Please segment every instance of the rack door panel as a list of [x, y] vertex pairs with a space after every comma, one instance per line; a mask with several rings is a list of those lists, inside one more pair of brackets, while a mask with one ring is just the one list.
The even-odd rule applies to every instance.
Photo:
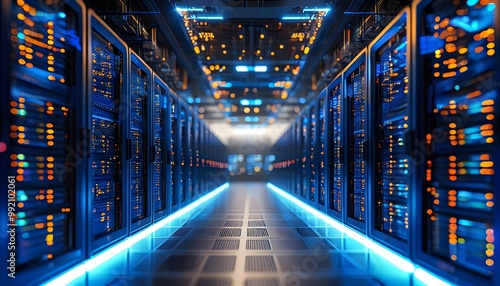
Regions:
[[305, 199], [307, 192], [309, 184], [309, 177], [307, 172], [308, 168], [308, 162], [307, 158], [309, 157], [308, 132], [309, 122], [307, 114], [303, 114], [300, 118], [301, 135], [300, 137], [301, 153], [301, 183], [300, 196]]
[[188, 185], [188, 181], [187, 176], [188, 170], [187, 166], [188, 152], [188, 117], [185, 106], [180, 105], [179, 124], [179, 143], [180, 141], [179, 152], [180, 157], [179, 162], [180, 162], [179, 171], [179, 198], [181, 203], [184, 204], [187, 198]]
[[168, 91], [168, 87], [155, 74], [154, 79], [154, 90], [152, 103], [153, 109], [153, 134], [153, 182], [152, 187], [154, 220], [158, 219], [168, 214], [169, 212], [169, 205], [168, 201], [169, 197], [168, 191], [170, 188], [169, 179], [170, 181], [169, 172], [170, 166], [168, 166], [168, 148], [169, 140], [168, 111], [168, 102], [169, 98]]
[[318, 149], [319, 156], [318, 177], [318, 203], [320, 208], [324, 210], [325, 203], [326, 183], [327, 185], [326, 178], [327, 169], [326, 158], [327, 143], [326, 118], [326, 97], [324, 93], [319, 100], [318, 106], [319, 110], [318, 125], [319, 151]]
[[309, 194], [309, 202], [316, 206], [317, 200], [317, 163], [318, 165], [316, 151], [317, 153], [316, 119], [316, 114], [317, 108], [314, 104], [309, 111], [309, 123], [310, 123], [308, 132], [309, 132], [308, 136], [309, 140], [309, 152], [308, 156], [309, 166], [309, 170], [308, 174], [309, 180], [309, 186], [308, 190]]
[[[80, 108], [83, 103], [83, 90], [82, 86], [83, 70], [82, 48], [84, 44], [83, 31], [85, 23], [81, 3], [73, 1], [47, 4], [41, 1], [11, 2], [12, 6], [4, 5], [12, 16], [10, 23], [10, 44], [10, 68], [7, 78], [2, 78], [2, 85], [10, 85], [10, 92], [0, 94], [2, 108], [8, 114], [2, 114], [1, 124], [3, 148], [1, 175], [5, 182], [2, 193], [9, 202], [1, 210], [16, 209], [9, 218], [8, 230], [15, 228], [15, 269], [15, 281], [21, 285], [35, 282], [82, 260], [84, 243], [81, 239], [84, 233], [75, 226], [85, 222], [81, 216], [83, 209], [77, 203], [85, 192], [76, 180], [81, 180], [81, 150], [77, 150], [77, 143], [84, 139], [79, 128], [83, 115]], [[7, 251], [7, 244], [3, 239], [2, 244]]]
[[343, 155], [342, 148], [342, 131], [343, 133], [342, 116], [343, 103], [342, 96], [342, 77], [340, 76], [332, 82], [328, 95], [328, 117], [329, 115], [328, 125], [330, 142], [328, 159], [329, 163], [329, 187], [328, 212], [336, 217], [341, 217], [341, 213], [343, 209], [343, 204], [344, 198], [342, 186], [343, 186], [342, 159]]
[[494, 233], [498, 231], [498, 222], [493, 218], [499, 214], [494, 211], [494, 197], [498, 187], [498, 173], [495, 179], [499, 146], [497, 130], [498, 114], [498, 56], [496, 52], [498, 24], [498, 2], [489, 4], [490, 1], [422, 1], [415, 9], [417, 19], [423, 19], [417, 27], [417, 62], [421, 71], [419, 81], [426, 84], [418, 87], [418, 93], [426, 99], [421, 109], [424, 129], [419, 140], [425, 142], [425, 167], [422, 171], [421, 198], [425, 215], [421, 230], [424, 236], [420, 258], [449, 277], [459, 279], [475, 285], [487, 283], [499, 284], [498, 277], [491, 283], [494, 272], [498, 273], [495, 251]]
[[408, 28], [408, 12], [404, 11], [401, 15], [392, 22], [389, 27], [382, 32], [380, 38], [375, 40], [370, 48], [371, 62], [371, 74], [376, 79], [373, 88], [373, 98], [375, 149], [375, 179], [372, 185], [374, 189], [373, 195], [372, 208], [374, 215], [373, 227], [375, 231], [375, 236], [384, 240], [391, 246], [407, 251], [406, 244], [409, 238], [409, 160], [406, 152], [405, 137], [409, 129], [409, 84], [407, 58]]
[[171, 165], [170, 172], [170, 204], [172, 212], [173, 211], [179, 208], [179, 179], [178, 177], [179, 173], [179, 142], [179, 132], [178, 121], [179, 113], [177, 100], [173, 98], [172, 92], [169, 97], [170, 103], [170, 161]]
[[363, 52], [352, 62], [351, 66], [347, 68], [344, 74], [345, 88], [345, 95], [348, 103], [347, 124], [347, 139], [348, 176], [347, 201], [347, 208], [346, 217], [351, 224], [363, 230], [366, 217], [366, 167], [365, 163], [366, 157], [366, 152], [365, 148], [366, 142], [366, 103], [367, 99], [366, 92], [366, 73], [365, 52]]
[[92, 139], [90, 159], [91, 163], [90, 180], [91, 196], [90, 200], [91, 216], [91, 238], [93, 242], [92, 249], [95, 250], [127, 234], [127, 223], [124, 224], [126, 201], [122, 186], [127, 185], [126, 180], [126, 173], [123, 169], [125, 151], [123, 147], [126, 116], [127, 112], [124, 107], [126, 102], [126, 88], [128, 80], [125, 72], [128, 52], [125, 45], [95, 14], [91, 14], [90, 21], [91, 28], [90, 33], [91, 69], [91, 129]]
[[192, 114], [192, 110], [189, 110], [187, 129], [188, 143], [186, 163], [187, 171], [186, 177], [187, 183], [186, 181], [189, 202], [191, 201], [195, 195], [193, 185], [193, 163], [194, 159], [193, 155], [194, 133], [194, 118]]
[[149, 167], [149, 150], [150, 142], [148, 134], [149, 116], [148, 102], [150, 99], [152, 76], [151, 69], [133, 52], [131, 53], [130, 78], [130, 128], [131, 152], [129, 164], [130, 172], [130, 206], [129, 204], [130, 215], [131, 231], [144, 227], [151, 222], [150, 193], [148, 165]]

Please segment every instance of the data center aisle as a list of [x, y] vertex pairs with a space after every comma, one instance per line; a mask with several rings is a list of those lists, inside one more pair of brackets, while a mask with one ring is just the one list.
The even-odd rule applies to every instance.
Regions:
[[198, 210], [162, 228], [121, 254], [91, 271], [71, 285], [166, 285], [195, 286], [201, 285], [226, 286], [232, 285], [236, 286], [311, 285], [417, 285], [411, 274], [398, 272], [393, 265], [380, 256], [371, 253], [363, 246], [286, 201], [282, 200], [262, 183], [232, 183], [230, 187]]

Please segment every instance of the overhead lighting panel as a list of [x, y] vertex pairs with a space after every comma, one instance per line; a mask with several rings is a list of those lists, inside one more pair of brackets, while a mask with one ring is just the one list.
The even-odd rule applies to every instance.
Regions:
[[262, 105], [263, 102], [262, 99], [243, 99], [239, 101], [242, 106], [258, 106]]
[[307, 20], [314, 19], [313, 15], [309, 16], [286, 16], [282, 17], [282, 20]]
[[255, 72], [266, 72], [267, 70], [267, 66], [255, 66], [254, 69]]
[[247, 72], [249, 71], [249, 67], [247, 66], [237, 66], [235, 67], [237, 72]]
[[204, 10], [203, 8], [187, 7], [177, 7], [176, 10], [178, 13], [187, 12], [203, 12]]
[[304, 7], [303, 12], [324, 12], [326, 16], [326, 14], [330, 11], [330, 8], [305, 8]]

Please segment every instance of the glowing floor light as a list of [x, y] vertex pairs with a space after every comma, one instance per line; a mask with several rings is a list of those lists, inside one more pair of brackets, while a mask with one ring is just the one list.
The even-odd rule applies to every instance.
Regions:
[[290, 201], [295, 205], [308, 212], [349, 236], [378, 254], [403, 271], [409, 273], [413, 273], [417, 279], [428, 285], [440, 285], [444, 286], [449, 284], [441, 279], [420, 268], [416, 268], [412, 262], [365, 236], [337, 221], [325, 214], [317, 210], [286, 192], [272, 184], [268, 183], [266, 186], [284, 198]]
[[67, 285], [82, 275], [100, 265], [133, 245], [149, 235], [150, 234], [158, 230], [174, 220], [188, 213], [205, 202], [211, 199], [229, 187], [229, 183], [225, 183], [225, 184], [217, 188], [190, 204], [174, 213], [143, 230], [125, 239], [121, 242], [90, 258], [50, 281], [42, 285], [51, 286]]

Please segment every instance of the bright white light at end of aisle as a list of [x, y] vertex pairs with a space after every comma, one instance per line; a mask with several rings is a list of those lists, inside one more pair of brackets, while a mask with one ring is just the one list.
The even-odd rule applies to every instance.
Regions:
[[416, 278], [426, 285], [450, 286], [450, 284], [436, 276], [421, 268], [416, 268], [412, 262], [389, 249], [383, 246], [360, 233], [346, 226], [303, 202], [281, 189], [268, 182], [267, 187], [286, 199], [290, 201], [295, 205], [327, 223], [362, 244], [405, 272], [414, 274]]
[[265, 133], [265, 129], [261, 128], [235, 128], [234, 130], [234, 134], [237, 135], [261, 135]]
[[213, 198], [218, 194], [225, 190], [229, 187], [229, 183], [226, 183], [221, 186], [208, 193], [204, 196], [183, 208], [143, 230], [125, 239], [121, 242], [92, 257], [43, 285], [48, 286], [54, 286], [67, 285], [87, 272], [90, 271], [133, 245], [150, 234], [165, 226], [167, 224], [187, 213], [191, 211], [205, 202]]

